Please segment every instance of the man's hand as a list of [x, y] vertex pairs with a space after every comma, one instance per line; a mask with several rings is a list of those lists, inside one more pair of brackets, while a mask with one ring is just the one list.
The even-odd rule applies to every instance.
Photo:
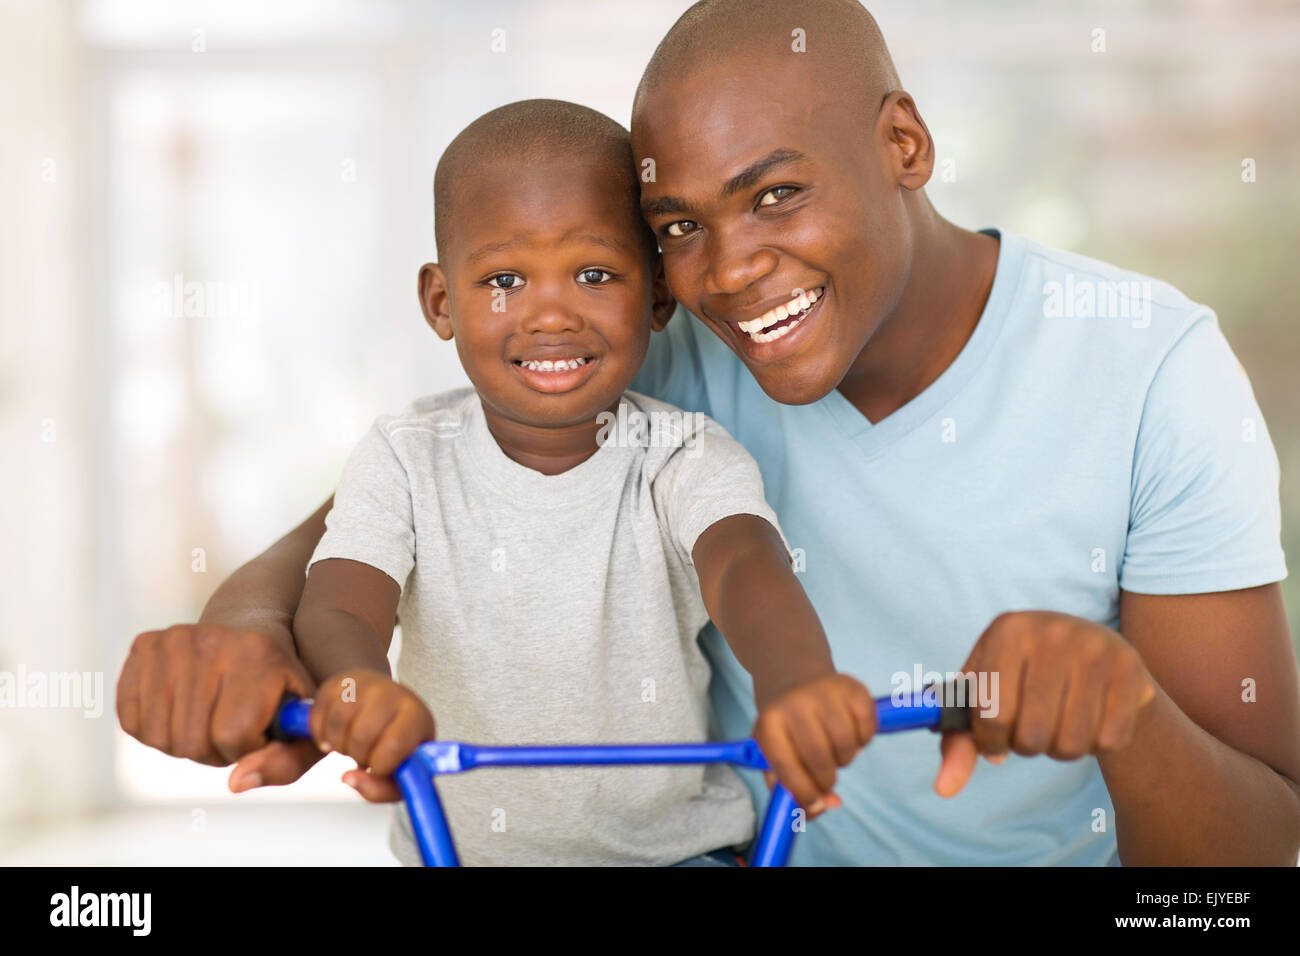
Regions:
[[865, 686], [848, 675], [836, 673], [813, 679], [780, 694], [760, 711], [754, 730], [754, 736], [773, 770], [766, 776], [770, 787], [774, 778], [784, 784], [810, 819], [825, 811], [841, 805], [839, 797], [833, 793], [837, 768], [848, 764], [875, 733], [876, 725], [874, 700]]
[[323, 752], [339, 752], [354, 759], [359, 767], [342, 778], [370, 802], [392, 802], [401, 799], [400, 791], [391, 776], [422, 742], [434, 739], [436, 730], [433, 716], [422, 700], [410, 689], [375, 671], [359, 669], [354, 673], [337, 675], [323, 681], [317, 691], [309, 719], [312, 736]]
[[311, 742], [268, 743], [265, 732], [284, 693], [311, 697], [313, 681], [300, 662], [271, 637], [255, 632], [202, 624], [183, 624], [140, 634], [133, 642], [117, 687], [117, 710], [122, 729], [138, 740], [165, 753], [213, 766], [223, 766], [239, 761], [230, 778], [230, 788], [236, 792], [263, 785], [291, 784], [321, 757]]
[[1000, 614], [982, 635], [961, 670], [965, 673], [998, 674], [995, 714], [984, 715], [973, 705], [971, 731], [946, 733], [942, 743], [943, 761], [934, 787], [941, 796], [950, 797], [959, 792], [970, 778], [979, 754], [1001, 763], [1009, 750], [1024, 756], [1045, 754], [1061, 761], [1117, 750], [1131, 742], [1139, 713], [1156, 695], [1156, 685], [1137, 651], [1116, 631], [1080, 618], [1054, 612], [1024, 611]]

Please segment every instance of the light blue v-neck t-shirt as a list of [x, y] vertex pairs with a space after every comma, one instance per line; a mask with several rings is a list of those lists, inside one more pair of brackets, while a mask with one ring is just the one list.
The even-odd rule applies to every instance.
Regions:
[[[883, 697], [916, 673], [958, 671], [985, 627], [1002, 611], [1033, 609], [1057, 610], [1117, 628], [1120, 590], [1151, 594], [1214, 592], [1256, 586], [1283, 579], [1277, 457], [1250, 385], [1210, 310], [1157, 280], [995, 230], [1001, 241], [995, 281], [979, 322], [959, 356], [926, 391], [874, 425], [836, 390], [810, 406], [784, 406], [767, 397], [734, 353], [698, 320], [681, 309], [658, 335], [633, 389], [718, 420], [753, 456], [790, 545], [805, 563], [800, 577], [826, 628], [837, 665]], [[938, 737], [925, 731], [877, 737], [838, 778], [844, 806], [812, 822], [796, 842], [793, 864], [1116, 864], [1113, 807], [1094, 757], [1068, 762], [1013, 756], [1000, 767], [983, 761], [958, 797], [944, 801], [931, 787], [939, 765]], [[711, 624], [700, 637], [714, 666], [711, 695], [721, 736], [745, 737], [755, 718], [751, 680]], [[767, 796], [760, 776], [746, 777], [761, 809]]]

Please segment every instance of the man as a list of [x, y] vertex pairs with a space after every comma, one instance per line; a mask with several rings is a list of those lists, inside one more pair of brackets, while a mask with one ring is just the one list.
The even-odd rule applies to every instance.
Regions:
[[[872, 19], [857, 3], [829, 0], [796, 5], [718, 0], [691, 7], [657, 49], [637, 92], [632, 129], [646, 218], [660, 240], [670, 287], [685, 309], [654, 342], [635, 389], [717, 418], [758, 459], [771, 501], [793, 546], [806, 549], [805, 585], [826, 627], [837, 664], [881, 695], [900, 683], [900, 672], [966, 670], [997, 677], [995, 702], [967, 733], [946, 736], [940, 773], [914, 739], [877, 739], [850, 768], [808, 767], [820, 781], [833, 780], [844, 805], [811, 826], [796, 848], [795, 863], [1295, 863], [1300, 841], [1300, 691], [1278, 585], [1286, 570], [1278, 540], [1277, 461], [1252, 393], [1211, 313], [1162, 283], [996, 231], [969, 233], [940, 218], [921, 191], [933, 170], [934, 145]], [[231, 788], [292, 781], [315, 758], [307, 747], [264, 746], [260, 732], [283, 689], [309, 693], [288, 626], [326, 508], [221, 587], [197, 625], [138, 638], [119, 689], [123, 726], [150, 745], [215, 764], [238, 760]], [[711, 695], [725, 736], [745, 734], [755, 714], [748, 686], [714, 631], [705, 631], [716, 671]], [[392, 799], [392, 783], [354, 770], [348, 778], [368, 799]], [[1005, 763], [974, 772], [977, 753]], [[168, 707], [180, 687], [199, 702]]]

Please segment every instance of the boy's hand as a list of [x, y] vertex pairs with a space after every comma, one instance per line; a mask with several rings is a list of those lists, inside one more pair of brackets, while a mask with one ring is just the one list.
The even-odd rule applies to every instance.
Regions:
[[772, 768], [767, 777], [770, 786], [774, 778], [784, 784], [810, 819], [829, 809], [840, 806], [840, 799], [832, 792], [838, 767], [847, 765], [876, 732], [875, 702], [864, 685], [848, 675], [836, 673], [813, 679], [784, 692], [761, 710], [754, 728], [754, 736]]
[[162, 631], [145, 632], [135, 637], [117, 686], [117, 712], [123, 730], [145, 744], [171, 755], [213, 766], [223, 766], [238, 761], [229, 783], [233, 791], [294, 782], [321, 757], [310, 742], [267, 742], [265, 732], [284, 692], [310, 697], [315, 683], [300, 662], [268, 634], [207, 624], [179, 624]]
[[984, 701], [972, 707], [972, 731], [946, 733], [942, 742], [943, 760], [934, 788], [941, 796], [951, 797], [963, 788], [973, 771], [979, 753], [1000, 764], [1009, 750], [1025, 756], [1043, 754], [1066, 761], [1123, 747], [1131, 740], [1140, 711], [1154, 698], [1157, 689], [1139, 654], [1119, 633], [1087, 620], [1055, 612], [1026, 611], [1003, 614], [996, 618], [977, 642], [961, 671], [998, 675], [997, 693], [991, 707], [996, 713], [983, 714]]
[[401, 799], [400, 791], [390, 777], [421, 743], [436, 738], [434, 717], [422, 700], [410, 689], [377, 672], [360, 669], [352, 674], [341, 674], [323, 681], [317, 691], [308, 721], [312, 736], [323, 752], [339, 752], [356, 760], [359, 769], [346, 773], [343, 779], [370, 802], [391, 802]]

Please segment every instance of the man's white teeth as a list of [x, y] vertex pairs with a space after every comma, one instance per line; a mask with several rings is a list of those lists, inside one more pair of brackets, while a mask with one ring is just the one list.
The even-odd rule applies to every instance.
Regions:
[[539, 361], [535, 360], [524, 361], [519, 364], [532, 371], [551, 372], [557, 372], [574, 370], [586, 364], [589, 359], [583, 358], [575, 358], [576, 359], [554, 361], [550, 360]]
[[787, 303], [778, 306], [754, 319], [737, 323], [740, 329], [757, 342], [771, 341], [782, 336], [799, 324], [797, 320], [789, 325], [765, 334], [763, 330], [792, 316], [800, 315], [808, 310], [822, 294], [822, 289], [815, 289], [807, 292], [802, 292]]

